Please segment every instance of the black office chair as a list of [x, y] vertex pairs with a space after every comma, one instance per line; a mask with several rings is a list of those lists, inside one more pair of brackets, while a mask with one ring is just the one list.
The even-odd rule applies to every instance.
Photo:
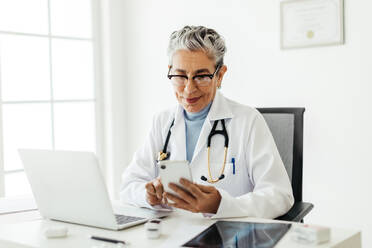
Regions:
[[291, 181], [295, 202], [293, 207], [284, 215], [277, 218], [278, 220], [282, 220], [298, 222], [303, 222], [303, 218], [311, 211], [314, 206], [312, 203], [302, 202], [302, 185], [303, 163], [303, 115], [306, 108], [257, 108], [258, 111], [261, 112], [266, 121], [267, 124], [270, 129], [280, 154], [288, 174]]

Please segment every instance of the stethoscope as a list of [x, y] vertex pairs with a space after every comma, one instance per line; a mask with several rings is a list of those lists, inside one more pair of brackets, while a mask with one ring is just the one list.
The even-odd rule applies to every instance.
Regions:
[[[215, 183], [221, 180], [225, 177], [224, 173], [225, 167], [228, 148], [229, 139], [227, 131], [225, 125], [225, 121], [226, 120], [223, 119], [219, 120], [215, 120], [211, 131], [209, 135], [208, 136], [207, 144], [208, 158], [208, 173], [209, 179], [202, 175], [200, 180], [207, 181], [210, 183]], [[210, 149], [212, 137], [217, 134], [220, 134], [224, 136], [225, 141], [224, 148], [224, 159], [221, 171], [220, 170], [220, 175], [217, 179], [213, 179], [210, 168]], [[163, 150], [159, 153], [158, 157], [158, 161], [169, 159], [170, 155], [170, 152], [167, 152], [168, 143], [171, 135], [171, 128], [173, 127], [174, 123], [174, 118], [168, 130], [168, 131], [165, 143], [164, 144]], [[216, 130], [219, 121], [221, 121], [222, 126], [222, 130]]]

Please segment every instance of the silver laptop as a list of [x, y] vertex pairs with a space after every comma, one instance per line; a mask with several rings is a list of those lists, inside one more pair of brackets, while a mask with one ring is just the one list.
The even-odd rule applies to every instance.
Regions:
[[19, 153], [40, 213], [44, 218], [86, 225], [115, 230], [123, 229], [132, 226], [146, 222], [150, 217], [162, 217], [170, 214], [165, 212], [149, 214], [144, 214], [142, 209], [137, 208], [140, 211], [130, 211], [131, 215], [114, 214], [113, 208], [110, 201], [108, 194], [95, 154], [90, 152], [57, 151], [41, 150], [20, 149]]

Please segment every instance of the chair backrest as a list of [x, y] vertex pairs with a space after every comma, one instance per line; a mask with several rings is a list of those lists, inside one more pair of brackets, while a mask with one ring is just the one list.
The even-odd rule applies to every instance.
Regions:
[[282, 159], [291, 182], [294, 196], [296, 202], [301, 202], [302, 200], [303, 153], [303, 117], [305, 108], [257, 108], [258, 111], [261, 112], [272, 134]]

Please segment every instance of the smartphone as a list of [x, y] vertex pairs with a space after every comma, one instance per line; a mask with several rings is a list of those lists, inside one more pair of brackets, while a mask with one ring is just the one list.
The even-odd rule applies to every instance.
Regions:
[[168, 187], [169, 182], [170, 183], [174, 183], [182, 188], [184, 187], [179, 183], [180, 178], [184, 178], [192, 182], [192, 177], [191, 172], [188, 161], [180, 161], [164, 160], [158, 162], [160, 178], [161, 181], [165, 192], [168, 192], [176, 195], [178, 194]]

